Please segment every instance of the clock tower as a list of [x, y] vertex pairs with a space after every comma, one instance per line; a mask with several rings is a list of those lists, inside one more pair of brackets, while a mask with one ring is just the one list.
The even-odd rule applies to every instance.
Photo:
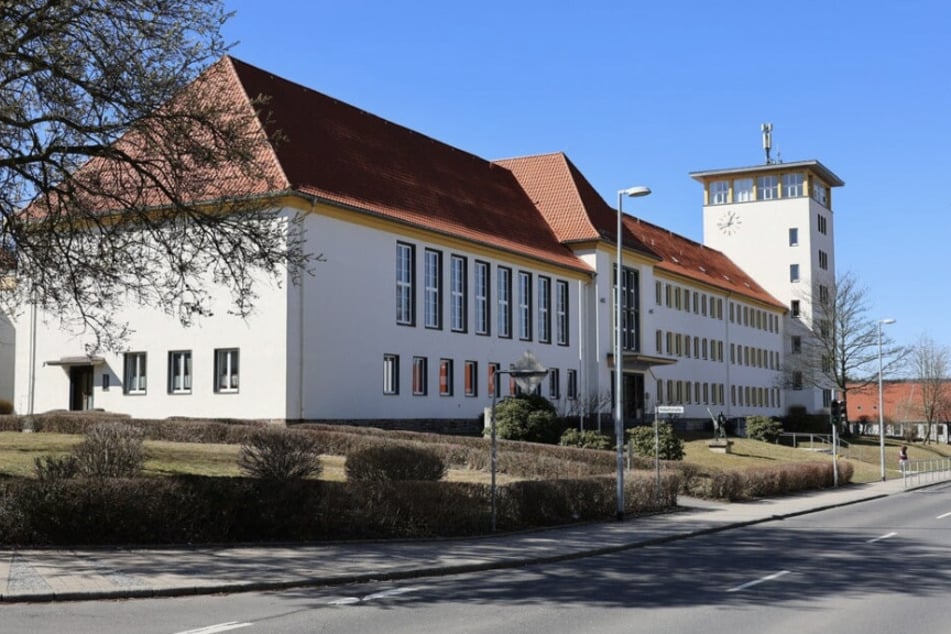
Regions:
[[[691, 173], [691, 177], [703, 185], [703, 244], [724, 253], [778, 300], [787, 304], [788, 312], [784, 324], [785, 346], [784, 357], [798, 353], [802, 339], [818, 324], [814, 303], [834, 289], [835, 271], [832, 189], [844, 185], [843, 181], [820, 162], [815, 160], [776, 164], [768, 159], [766, 164], [749, 167], [700, 171]], [[822, 411], [831, 398], [827, 390], [815, 388], [808, 382], [797, 381], [796, 372], [789, 372], [786, 389], [786, 405], [802, 405], [811, 413]]]

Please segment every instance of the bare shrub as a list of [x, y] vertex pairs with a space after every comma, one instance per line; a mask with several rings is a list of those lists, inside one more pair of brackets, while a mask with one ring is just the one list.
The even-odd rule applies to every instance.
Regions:
[[49, 456], [39, 457], [34, 460], [34, 472], [37, 479], [44, 482], [48, 482], [75, 477], [79, 473], [78, 463], [76, 457], [72, 454], [63, 456]]
[[318, 475], [321, 471], [319, 441], [314, 435], [306, 432], [282, 430], [263, 430], [253, 433], [239, 451], [238, 466], [242, 472], [251, 477], [273, 481], [289, 481]]
[[355, 451], [346, 456], [345, 471], [348, 479], [358, 481], [438, 481], [445, 476], [447, 469], [445, 462], [440, 455], [425, 448], [399, 445], [384, 445]]
[[127, 478], [134, 477], [140, 473], [145, 459], [143, 444], [143, 436], [142, 431], [126, 423], [98, 423], [87, 430], [82, 441], [73, 451], [79, 475], [86, 477], [111, 478]]

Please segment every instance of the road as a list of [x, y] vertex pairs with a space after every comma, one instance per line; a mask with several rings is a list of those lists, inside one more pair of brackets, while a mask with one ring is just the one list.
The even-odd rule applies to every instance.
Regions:
[[547, 565], [395, 583], [171, 599], [0, 606], [0, 632], [99, 634], [137, 632], [162, 634], [234, 632], [300, 633], [305, 632], [415, 634], [423, 632], [627, 633], [702, 632], [712, 634], [741, 632], [810, 634], [943, 633], [951, 631], [947, 599], [951, 590], [951, 488], [949, 484], [841, 508], [620, 553]]

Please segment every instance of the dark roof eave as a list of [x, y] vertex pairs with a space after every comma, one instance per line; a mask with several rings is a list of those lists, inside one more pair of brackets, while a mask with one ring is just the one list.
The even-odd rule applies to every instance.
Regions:
[[773, 163], [734, 168], [695, 171], [689, 173], [690, 177], [698, 181], [714, 176], [723, 176], [756, 171], [760, 172], [779, 171], [785, 171], [790, 169], [805, 168], [813, 170], [831, 186], [835, 187], [844, 186], [844, 181], [828, 168], [817, 160], [808, 160], [786, 163]]

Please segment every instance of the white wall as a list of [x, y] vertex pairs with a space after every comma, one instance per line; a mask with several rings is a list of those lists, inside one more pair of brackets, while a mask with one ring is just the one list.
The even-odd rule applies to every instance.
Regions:
[[[408, 230], [399, 235], [392, 232], [393, 226], [355, 222], [319, 212], [307, 218], [308, 243], [314, 252], [322, 253], [325, 261], [316, 266], [316, 276], [305, 281], [303, 327], [302, 418], [311, 419], [477, 418], [492, 401], [487, 389], [488, 363], [497, 362], [504, 371], [529, 349], [545, 367], [560, 369], [561, 393], [565, 393], [568, 368], [579, 369], [578, 282], [585, 275], [540, 264], [514, 255], [502, 260], [499, 253], [460, 242]], [[499, 338], [496, 320], [496, 273], [498, 265], [512, 267], [513, 289], [520, 269], [532, 273], [533, 295], [533, 340], [519, 341], [514, 317], [511, 339]], [[537, 290], [539, 273], [551, 278], [553, 295], [557, 279], [569, 282], [570, 339], [568, 347], [555, 344], [554, 296], [552, 302], [552, 343], [540, 343], [537, 338]], [[395, 266], [397, 242], [416, 245], [416, 326], [396, 324]], [[425, 328], [423, 319], [424, 253], [429, 247], [443, 254], [443, 327], [437, 330]], [[449, 276], [451, 255], [466, 257], [468, 280], [468, 329], [463, 333], [451, 331], [449, 323]], [[485, 336], [474, 333], [474, 275], [476, 259], [491, 263], [491, 335]], [[399, 395], [383, 394], [383, 354], [399, 354], [400, 368]], [[414, 355], [428, 358], [428, 395], [412, 395], [412, 363]], [[453, 395], [439, 395], [439, 361], [444, 358], [454, 360]], [[464, 395], [464, 362], [477, 361], [478, 390], [476, 397]], [[291, 360], [291, 383], [299, 381]], [[543, 383], [542, 395], [549, 396], [548, 380]], [[502, 394], [507, 394], [508, 378], [503, 377]], [[293, 341], [298, 335], [292, 328], [288, 335]]]

